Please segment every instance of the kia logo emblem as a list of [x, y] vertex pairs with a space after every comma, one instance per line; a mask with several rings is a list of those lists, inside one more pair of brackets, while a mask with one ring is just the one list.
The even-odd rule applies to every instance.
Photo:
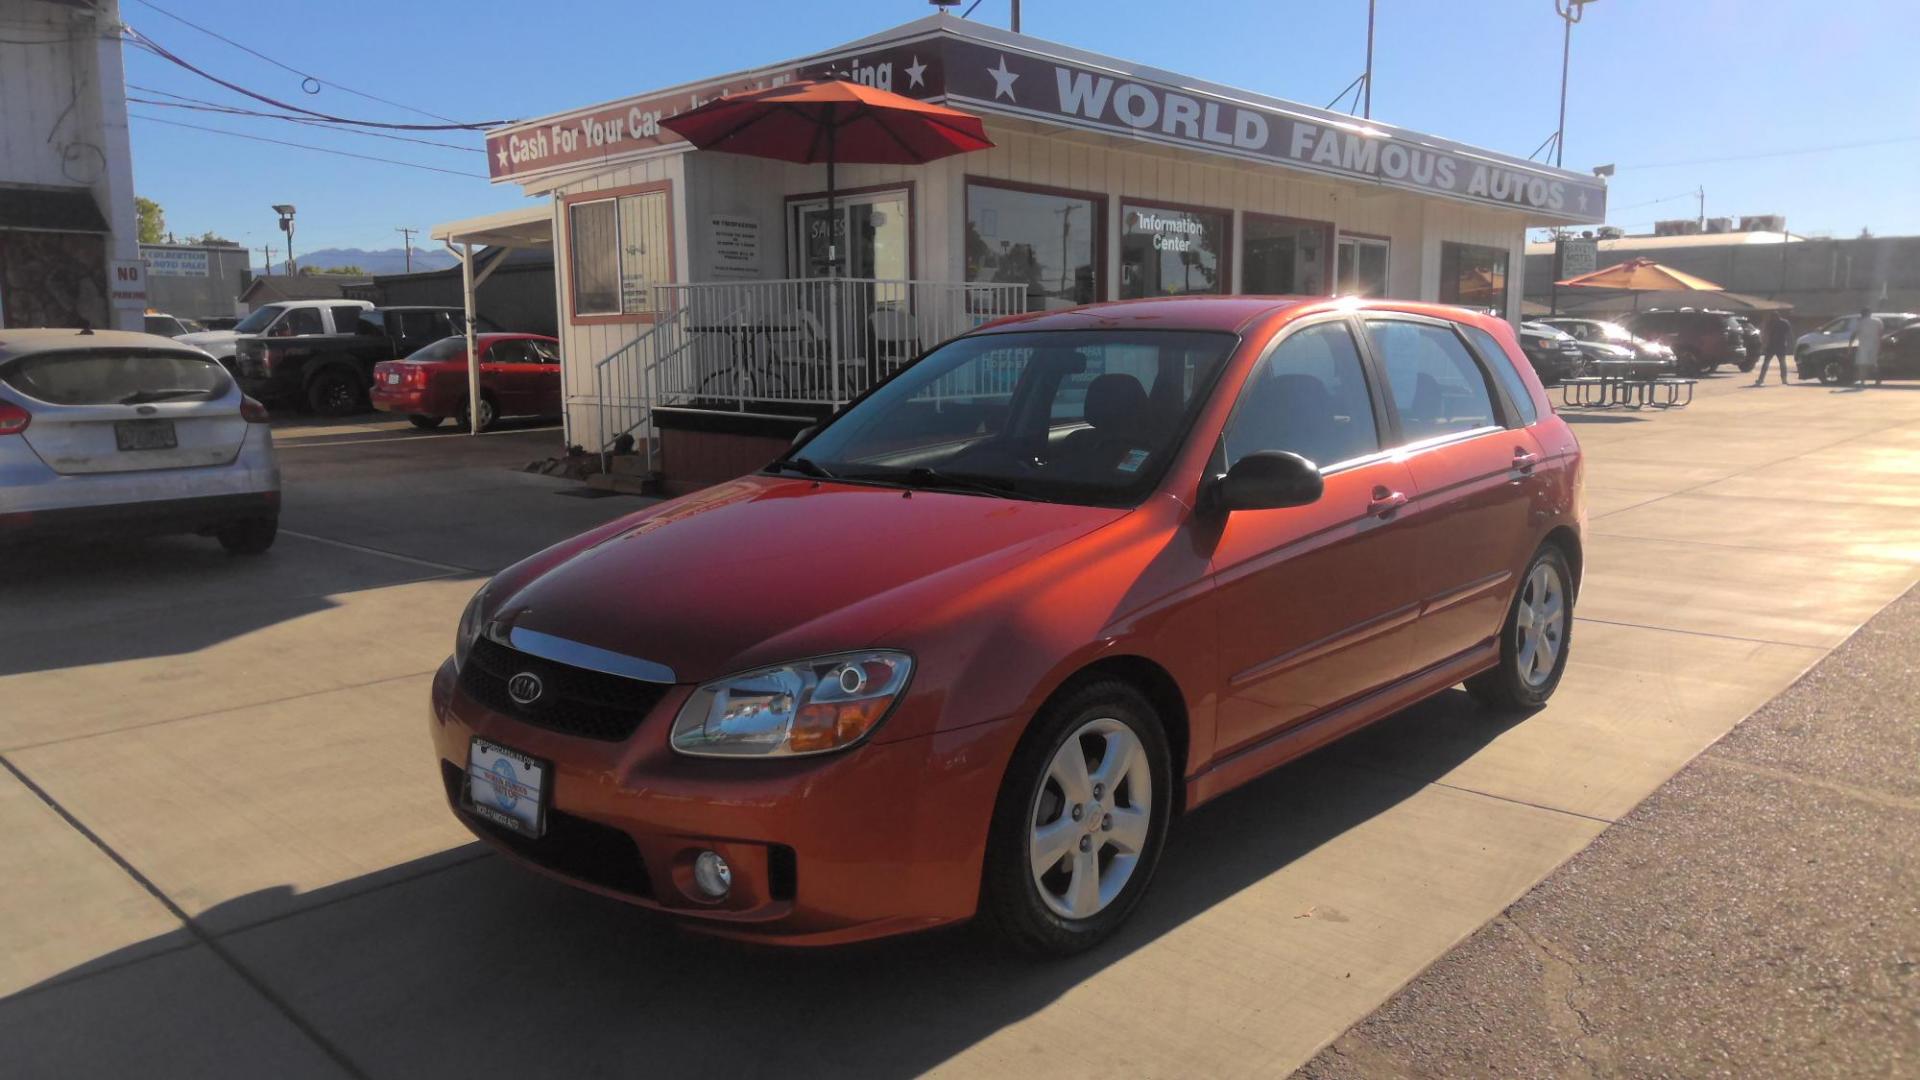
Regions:
[[523, 706], [532, 704], [539, 699], [543, 692], [543, 683], [538, 676], [530, 672], [520, 672], [511, 677], [507, 687], [509, 695], [513, 701]]

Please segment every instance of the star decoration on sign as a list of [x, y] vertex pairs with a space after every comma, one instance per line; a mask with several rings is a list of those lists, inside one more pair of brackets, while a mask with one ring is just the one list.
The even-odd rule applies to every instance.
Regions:
[[504, 143], [497, 149], [497, 156], [500, 168], [504, 170], [509, 165], [509, 152], [507, 147]]
[[1014, 92], [1013, 85], [1019, 75], [1010, 71], [1006, 66], [1004, 56], [1000, 56], [998, 68], [987, 68], [987, 72], [995, 81], [994, 98], [999, 98], [1003, 93], [1009, 101], [1017, 101]]
[[1583, 190], [1577, 193], [1577, 199], [1579, 210], [1584, 213], [1588, 207], [1588, 194]]
[[909, 87], [924, 87], [924, 74], [927, 66], [919, 60], [918, 56], [914, 55], [910, 66], [905, 67], [904, 70], [910, 80]]

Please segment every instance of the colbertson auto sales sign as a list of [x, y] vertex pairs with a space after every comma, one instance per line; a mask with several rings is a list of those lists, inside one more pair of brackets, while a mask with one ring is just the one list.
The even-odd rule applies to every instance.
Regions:
[[1522, 211], [1541, 217], [1588, 223], [1604, 220], [1606, 186], [1593, 179], [1304, 109], [1234, 97], [1229, 92], [1171, 84], [1172, 75], [1098, 64], [1083, 56], [1055, 57], [943, 30], [865, 50], [737, 76], [495, 131], [488, 136], [489, 164], [495, 180], [519, 180], [640, 153], [681, 141], [659, 122], [721, 94], [744, 91], [831, 73], [916, 98], [937, 100], [983, 114], [1011, 115]]

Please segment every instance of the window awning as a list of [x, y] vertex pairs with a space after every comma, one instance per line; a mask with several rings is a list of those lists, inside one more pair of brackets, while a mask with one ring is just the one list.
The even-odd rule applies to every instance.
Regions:
[[41, 231], [103, 233], [111, 231], [90, 190], [83, 188], [64, 188], [30, 185], [0, 184], [0, 229], [17, 229]]

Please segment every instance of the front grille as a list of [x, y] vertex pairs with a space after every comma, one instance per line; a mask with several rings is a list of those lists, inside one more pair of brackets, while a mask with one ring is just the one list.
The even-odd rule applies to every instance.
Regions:
[[[471, 825], [519, 856], [562, 875], [633, 896], [651, 898], [652, 888], [641, 853], [632, 838], [622, 830], [549, 808], [546, 818], [547, 833], [537, 840], [528, 838], [470, 813], [463, 816]], [[456, 764], [442, 760], [443, 779], [451, 803], [462, 807], [466, 801], [466, 776]]]
[[[524, 653], [483, 637], [476, 642], [460, 673], [460, 686], [469, 696], [488, 708], [533, 726], [590, 739], [618, 742], [630, 737], [645, 717], [671, 689], [670, 683], [646, 682], [562, 664]], [[540, 678], [544, 691], [531, 705], [521, 705], [511, 698], [506, 688], [510, 679], [526, 671]]]

